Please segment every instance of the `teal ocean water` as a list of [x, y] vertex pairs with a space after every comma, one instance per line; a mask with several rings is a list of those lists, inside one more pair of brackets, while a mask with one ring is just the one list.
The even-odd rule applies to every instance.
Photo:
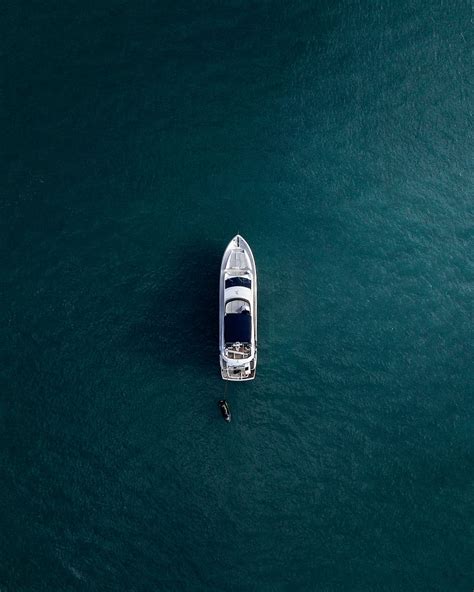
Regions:
[[[472, 290], [473, 272], [472, 11], [469, 1], [260, 1], [147, 2], [50, 0], [4, 4], [1, 21], [3, 181], [0, 217], [2, 267], [0, 365], [0, 592], [110, 591], [119, 592], [273, 592], [470, 591], [473, 586], [473, 449]], [[216, 406], [226, 387], [219, 374], [217, 333], [218, 271], [224, 247], [239, 231], [253, 248], [259, 275], [259, 362], [255, 382], [227, 386], [233, 422], [224, 423]]]

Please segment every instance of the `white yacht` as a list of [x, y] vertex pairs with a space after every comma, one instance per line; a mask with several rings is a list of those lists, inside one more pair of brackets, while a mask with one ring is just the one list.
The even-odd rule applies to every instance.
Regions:
[[230, 242], [225, 251], [222, 261], [220, 276], [220, 295], [219, 318], [220, 339], [219, 344], [221, 375], [224, 380], [238, 381], [251, 380], [255, 378], [257, 358], [257, 279], [255, 262], [251, 249], [247, 243], [240, 235], [236, 235]]

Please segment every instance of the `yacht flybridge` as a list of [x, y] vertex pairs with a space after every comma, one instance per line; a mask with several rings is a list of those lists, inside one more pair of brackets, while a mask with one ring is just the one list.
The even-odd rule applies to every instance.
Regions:
[[255, 261], [251, 249], [247, 243], [240, 235], [236, 235], [226, 248], [222, 261], [220, 276], [220, 298], [219, 317], [220, 339], [219, 345], [221, 374], [224, 380], [241, 381], [255, 379], [257, 356], [257, 281]]

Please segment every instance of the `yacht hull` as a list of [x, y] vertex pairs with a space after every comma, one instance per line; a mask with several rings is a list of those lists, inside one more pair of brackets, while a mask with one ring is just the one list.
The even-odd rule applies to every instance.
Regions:
[[230, 242], [223, 255], [220, 273], [219, 304], [219, 350], [221, 375], [224, 380], [240, 382], [255, 379], [257, 356], [257, 276], [254, 256], [248, 244], [240, 235], [236, 235]]

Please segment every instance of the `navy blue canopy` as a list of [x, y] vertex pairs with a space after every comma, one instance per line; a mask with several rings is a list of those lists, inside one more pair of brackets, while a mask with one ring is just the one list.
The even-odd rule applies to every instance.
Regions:
[[224, 318], [224, 339], [225, 343], [234, 343], [236, 342], [247, 343], [251, 341], [251, 316], [247, 313], [233, 313], [227, 314]]
[[226, 289], [232, 287], [242, 287], [251, 288], [251, 280], [247, 278], [243, 277], [233, 277], [225, 280], [225, 287]]

